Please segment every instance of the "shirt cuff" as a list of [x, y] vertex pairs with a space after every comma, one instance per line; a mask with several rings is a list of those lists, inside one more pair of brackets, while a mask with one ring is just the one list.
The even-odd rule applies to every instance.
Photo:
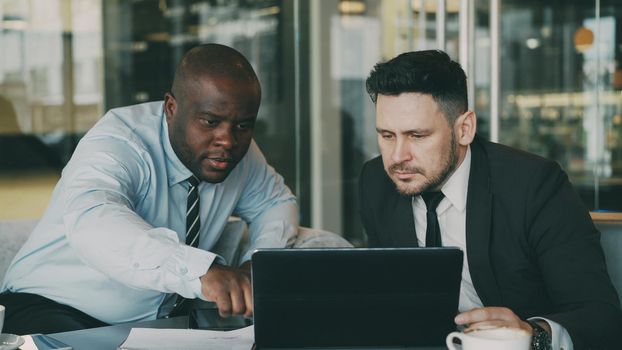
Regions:
[[177, 272], [180, 276], [182, 280], [182, 287], [183, 291], [178, 291], [179, 294], [187, 298], [199, 298], [204, 299], [201, 286], [200, 277], [205, 274], [213, 263], [222, 261], [223, 259], [216, 254], [200, 249], [183, 245], [182, 248], [184, 251], [185, 260], [177, 266]]
[[[195, 256], [193, 253], [189, 253], [188, 265], [193, 266], [193, 272], [191, 276], [199, 275], [186, 283], [191, 291], [194, 297], [207, 301], [211, 300], [206, 299], [202, 292], [202, 285], [200, 279], [214, 263], [226, 265], [225, 259], [220, 255], [197, 248], [186, 247], [189, 252], [196, 251], [196, 261], [193, 257]], [[202, 257], [207, 257], [210, 261], [208, 265], [205, 264], [206, 260]]]
[[545, 318], [539, 317], [533, 317], [528, 320], [533, 321], [539, 320], [544, 321], [548, 324], [551, 329], [551, 346], [552, 350], [573, 350], [574, 348], [572, 340], [569, 334], [565, 328], [559, 324], [551, 320]]

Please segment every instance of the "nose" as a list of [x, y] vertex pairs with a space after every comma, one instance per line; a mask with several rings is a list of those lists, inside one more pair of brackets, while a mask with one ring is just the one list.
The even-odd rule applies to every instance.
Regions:
[[216, 145], [224, 148], [225, 149], [230, 149], [237, 145], [237, 138], [234, 131], [232, 127], [225, 125], [221, 125], [215, 132], [215, 138], [214, 140]]
[[397, 164], [410, 160], [412, 157], [407, 142], [400, 138], [398, 138], [395, 143], [391, 155], [392, 161]]

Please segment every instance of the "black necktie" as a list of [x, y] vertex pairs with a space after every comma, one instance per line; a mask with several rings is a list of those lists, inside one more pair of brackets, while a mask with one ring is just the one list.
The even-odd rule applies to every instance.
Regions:
[[186, 224], [186, 244], [194, 247], [198, 247], [199, 239], [200, 222], [199, 215], [199, 204], [198, 187], [199, 181], [194, 175], [187, 179], [190, 185], [188, 193], [187, 203]]
[[443, 193], [439, 191], [440, 192], [427, 192], [420, 194], [425, 203], [427, 208], [427, 211], [426, 215], [427, 219], [426, 238], [426, 247], [438, 247], [442, 246], [440, 230], [439, 224], [436, 212], [437, 207], [444, 197]]

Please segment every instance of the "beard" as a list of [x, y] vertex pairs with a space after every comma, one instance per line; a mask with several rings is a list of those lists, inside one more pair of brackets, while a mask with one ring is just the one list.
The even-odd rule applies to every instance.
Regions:
[[425, 176], [426, 172], [422, 167], [410, 166], [405, 162], [391, 165], [388, 170], [389, 176], [394, 183], [398, 192], [405, 196], [416, 196], [428, 190], [435, 189], [441, 186], [454, 171], [457, 167], [458, 155], [458, 145], [455, 139], [453, 131], [452, 133], [448, 151], [441, 160], [442, 165], [440, 171], [425, 177], [425, 180], [421, 181], [414, 180], [409, 182], [405, 182], [393, 177], [393, 174], [398, 171], [415, 173]]

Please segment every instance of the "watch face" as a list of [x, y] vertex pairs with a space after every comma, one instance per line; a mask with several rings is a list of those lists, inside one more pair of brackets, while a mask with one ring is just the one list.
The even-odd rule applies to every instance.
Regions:
[[529, 321], [529, 324], [533, 327], [532, 342], [532, 350], [551, 350], [551, 337], [549, 333], [545, 330], [537, 323], [533, 321]]

